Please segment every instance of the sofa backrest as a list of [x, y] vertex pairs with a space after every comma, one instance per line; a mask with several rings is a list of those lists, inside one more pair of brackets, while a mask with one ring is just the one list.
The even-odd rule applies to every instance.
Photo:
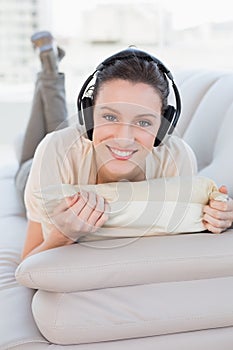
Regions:
[[232, 159], [233, 147], [233, 72], [207, 71], [200, 71], [181, 71], [176, 73], [175, 79], [180, 91], [182, 103], [182, 112], [177, 127], [177, 131], [192, 148], [196, 155], [198, 163], [198, 168], [200, 175], [207, 176], [213, 178], [219, 186], [223, 184], [227, 186], [232, 197], [233, 194], [233, 163]]

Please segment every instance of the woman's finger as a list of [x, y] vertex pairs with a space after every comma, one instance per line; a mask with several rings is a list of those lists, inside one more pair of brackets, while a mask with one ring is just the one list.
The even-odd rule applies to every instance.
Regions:
[[88, 199], [85, 205], [79, 214], [79, 218], [87, 223], [89, 218], [95, 209], [95, 208], [97, 204], [96, 194], [93, 192], [88, 192]]
[[68, 211], [70, 215], [72, 215], [79, 216], [81, 212], [86, 205], [88, 201], [88, 193], [83, 191], [82, 193], [79, 193], [79, 195], [78, 199], [73, 205], [69, 207]]
[[104, 198], [97, 195], [96, 196], [96, 205], [91, 212], [88, 218], [87, 223], [92, 226], [95, 226], [96, 223], [102, 214], [103, 214], [104, 210]]
[[230, 227], [231, 225], [231, 220], [227, 219], [219, 219], [210, 215], [206, 213], [205, 213], [203, 217], [203, 220], [213, 226], [219, 229], [226, 229]]
[[104, 211], [102, 215], [100, 216], [95, 225], [96, 228], [98, 228], [102, 227], [107, 220], [108, 220], [109, 216], [108, 214], [110, 210], [109, 205], [105, 200], [104, 209]]
[[216, 209], [213, 208], [209, 206], [205, 206], [203, 209], [203, 213], [206, 214], [207, 214], [215, 218], [215, 219], [222, 220], [231, 220], [232, 216], [232, 212], [228, 211], [224, 211]]
[[228, 190], [226, 186], [224, 185], [222, 185], [219, 189], [220, 192], [226, 194], [228, 194]]
[[217, 234], [221, 234], [219, 233], [223, 232], [223, 229], [215, 227], [216, 226], [213, 226], [207, 222], [203, 221], [205, 222], [203, 222], [206, 229], [211, 232]]
[[224, 203], [224, 201], [210, 200], [209, 204], [209, 208], [210, 206], [211, 208], [225, 212], [227, 211], [231, 211], [230, 207], [229, 206], [229, 201], [225, 201]]
[[67, 210], [69, 208], [76, 203], [79, 198], [79, 193], [76, 193], [76, 194], [72, 196], [66, 197], [56, 206], [53, 212], [54, 215], [56, 215]]

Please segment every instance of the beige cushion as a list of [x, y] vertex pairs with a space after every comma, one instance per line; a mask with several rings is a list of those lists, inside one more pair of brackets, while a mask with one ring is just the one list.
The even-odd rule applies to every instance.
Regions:
[[47, 350], [46, 341], [40, 333], [33, 319], [31, 308], [31, 302], [34, 291], [18, 284], [15, 278], [15, 270], [20, 262], [20, 255], [24, 245], [27, 221], [24, 216], [24, 212], [18, 200], [12, 176], [12, 170], [8, 173], [9, 169], [6, 167], [0, 169], [0, 189], [1, 193], [0, 202], [0, 350], [30, 350], [34, 349], [43, 350]]
[[[42, 291], [38, 291], [33, 298], [32, 309], [35, 320], [41, 332], [49, 341], [59, 344], [78, 344], [158, 335], [189, 331], [197, 331], [201, 329], [206, 329], [233, 326], [233, 303], [232, 299], [233, 277], [215, 279], [166, 283], [99, 289], [74, 293], [53, 293]], [[221, 303], [216, 302], [216, 295], [221, 299]]]
[[233, 139], [232, 134], [233, 120], [232, 116], [233, 110], [232, 98], [233, 82], [233, 74], [226, 71], [221, 73], [217, 72], [204, 72], [203, 74], [191, 75], [181, 86], [181, 91], [184, 108], [178, 124], [178, 130], [182, 129], [181, 131], [183, 139], [190, 145], [197, 157], [199, 175], [210, 177], [214, 179], [218, 186], [224, 185], [228, 186], [229, 194], [233, 198], [233, 186], [232, 182], [233, 162], [229, 161], [233, 147]]
[[[202, 215], [203, 206], [208, 203], [210, 196], [218, 195], [224, 200], [226, 196], [217, 192], [217, 188], [214, 182], [209, 178], [193, 176], [194, 177], [180, 177], [162, 178], [139, 182], [123, 182], [85, 186], [65, 184], [59, 186], [51, 186], [36, 194], [40, 198], [45, 210], [47, 214], [47, 221], [42, 222], [45, 237], [47, 235], [53, 223], [53, 210], [64, 198], [84, 189], [88, 191], [93, 191], [106, 198], [110, 205], [109, 219], [98, 231], [81, 237], [78, 241], [88, 241], [100, 239], [128, 237], [148, 236], [166, 234], [174, 234], [188, 232], [197, 232], [205, 230], [202, 220]], [[75, 241], [77, 237], [69, 235], [69, 237]]]
[[232, 251], [233, 241], [233, 229], [219, 235], [214, 235], [210, 233], [186, 234], [174, 236], [163, 236], [135, 238], [128, 238], [113, 240], [86, 242], [50, 250], [30, 256], [19, 265], [16, 271], [16, 277], [19, 283], [31, 288], [60, 292], [74, 292], [86, 290], [119, 286], [177, 281], [210, 278], [215, 278], [223, 276], [232, 276], [233, 266], [233, 255]]

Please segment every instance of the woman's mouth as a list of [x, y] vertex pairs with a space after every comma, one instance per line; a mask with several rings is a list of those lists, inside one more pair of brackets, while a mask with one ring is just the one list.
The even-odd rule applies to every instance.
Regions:
[[127, 160], [131, 158], [136, 151], [137, 153], [137, 150], [121, 150], [113, 147], [107, 146], [106, 146], [110, 151], [113, 157], [120, 160]]

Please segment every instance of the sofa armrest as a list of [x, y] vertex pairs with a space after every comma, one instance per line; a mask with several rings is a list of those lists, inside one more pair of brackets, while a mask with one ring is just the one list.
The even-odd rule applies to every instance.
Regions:
[[232, 276], [233, 266], [233, 255], [232, 251], [233, 241], [233, 230], [229, 230], [221, 235], [215, 235], [208, 233], [204, 233], [173, 236], [165, 236], [134, 238], [129, 238], [88, 242], [57, 248], [39, 253], [26, 258], [18, 267], [16, 271], [16, 278], [18, 282], [30, 288], [59, 292], [72, 292], [111, 287], [142, 284], [210, 278], [215, 278], [221, 276]]

